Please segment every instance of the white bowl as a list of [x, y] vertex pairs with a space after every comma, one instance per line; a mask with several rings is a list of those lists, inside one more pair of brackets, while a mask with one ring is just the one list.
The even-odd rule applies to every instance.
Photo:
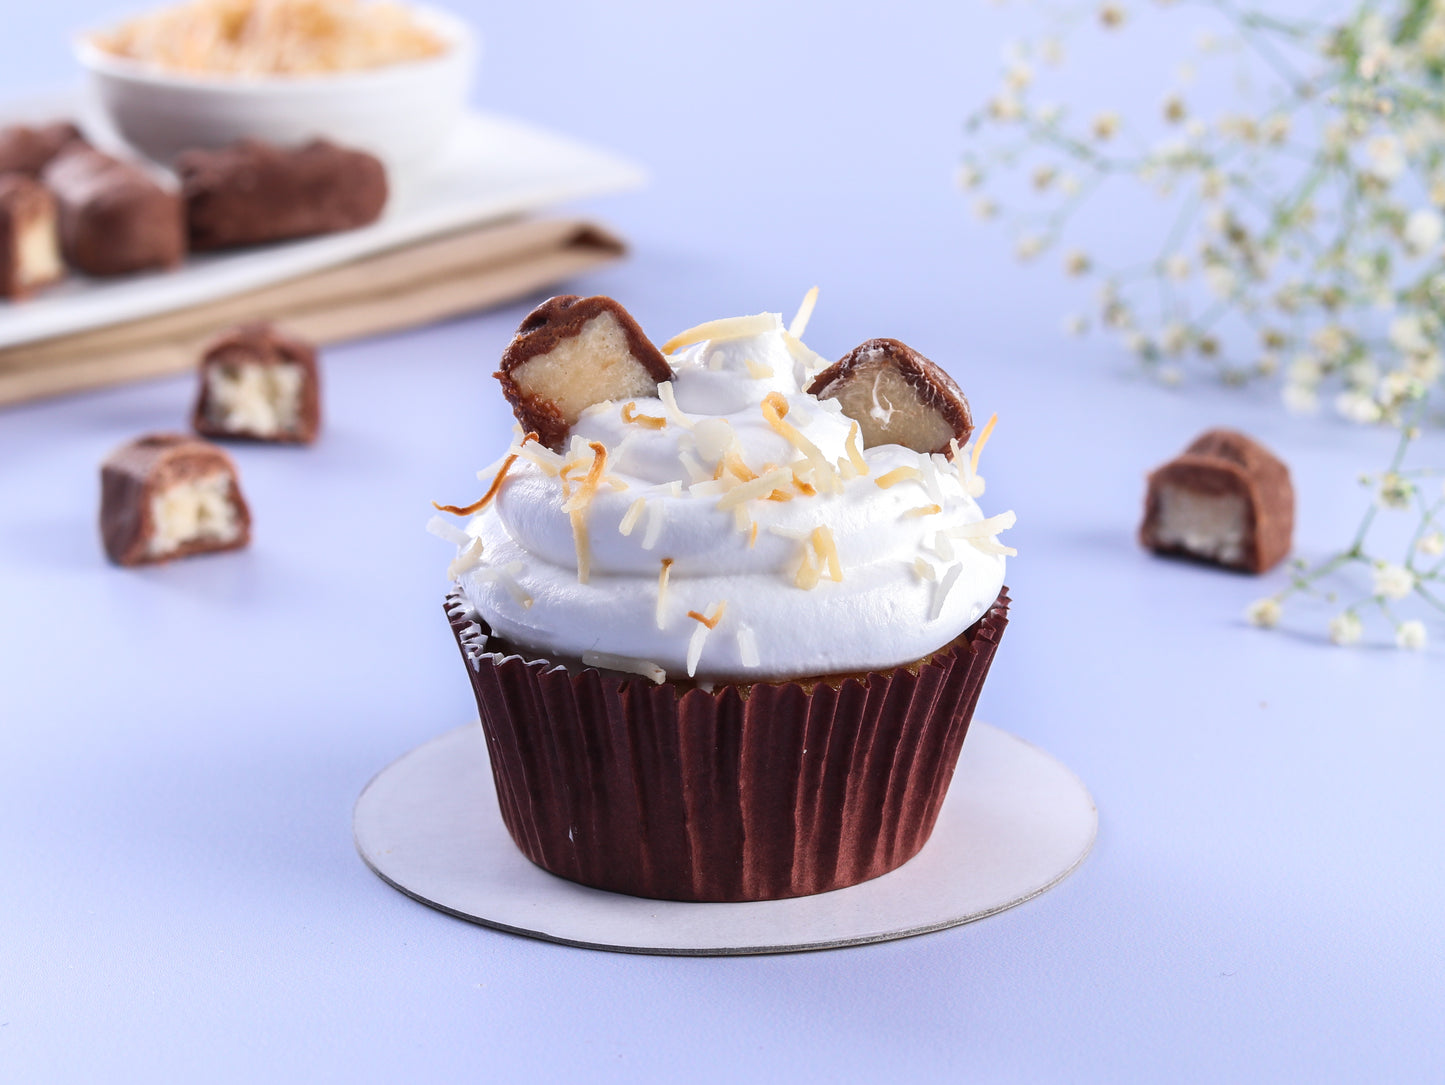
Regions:
[[75, 55], [87, 71], [93, 99], [126, 143], [158, 162], [167, 163], [185, 149], [219, 147], [247, 137], [287, 145], [321, 137], [378, 155], [393, 174], [415, 172], [446, 146], [465, 110], [476, 51], [474, 36], [465, 22], [435, 8], [411, 6], [416, 18], [446, 42], [446, 50], [434, 57], [358, 71], [323, 75], [254, 77], [173, 73], [103, 51], [84, 34], [74, 42]]

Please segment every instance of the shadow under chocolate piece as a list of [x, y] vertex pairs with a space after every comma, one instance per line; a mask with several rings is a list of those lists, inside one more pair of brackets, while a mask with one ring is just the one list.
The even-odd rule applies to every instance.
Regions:
[[74, 124], [67, 122], [56, 122], [43, 126], [13, 125], [0, 129], [0, 173], [18, 172], [37, 178], [48, 164], [69, 144], [83, 141], [81, 134]]
[[42, 179], [58, 200], [60, 244], [67, 264], [92, 276], [109, 276], [147, 269], [178, 267], [186, 251], [180, 196], [161, 187], [140, 167], [105, 154], [82, 143], [72, 143], [45, 168]]
[[524, 431], [537, 433], [540, 442], [559, 450], [583, 410], [599, 402], [656, 397], [658, 384], [673, 379], [673, 369], [625, 308], [611, 297], [560, 295], [544, 302], [525, 317], [502, 356], [499, 370], [494, 374]]
[[102, 464], [101, 533], [107, 555], [119, 565], [130, 566], [159, 562], [200, 553], [224, 551], [244, 547], [250, 539], [250, 513], [239, 488], [235, 465], [224, 451], [204, 441], [180, 434], [147, 434], [115, 450]]
[[43, 185], [23, 173], [0, 174], [0, 297], [20, 298], [62, 277], [64, 268], [59, 249], [55, 199]]
[[1261, 444], [1243, 433], [1217, 428], [1203, 433], [1179, 456], [1149, 474], [1144, 516], [1138, 535], [1143, 546], [1163, 554], [1181, 555], [1232, 569], [1261, 574], [1281, 561], [1291, 550], [1294, 515], [1294, 495], [1288, 467]]
[[922, 453], [949, 453], [952, 440], [963, 446], [974, 427], [967, 399], [952, 378], [938, 365], [899, 340], [883, 338], [866, 341], [817, 375], [807, 391], [819, 399], [838, 399], [845, 416], [858, 423], [864, 448], [894, 443]]
[[343, 231], [367, 225], [379, 217], [389, 196], [385, 169], [379, 159], [365, 152], [343, 148], [320, 139], [294, 149], [284, 149], [261, 141], [247, 140], [214, 150], [192, 150], [178, 156], [174, 166], [181, 180], [191, 247], [196, 250], [213, 250]]
[[281, 332], [268, 324], [259, 322], [239, 326], [220, 335], [205, 348], [200, 365], [200, 386], [191, 421], [197, 433], [212, 437], [295, 443], [312, 443], [320, 428], [320, 393], [316, 349], [309, 343]]

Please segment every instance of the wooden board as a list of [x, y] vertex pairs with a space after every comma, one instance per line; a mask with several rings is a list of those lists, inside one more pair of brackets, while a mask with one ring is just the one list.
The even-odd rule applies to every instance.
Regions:
[[284, 282], [162, 315], [0, 350], [0, 405], [160, 376], [193, 368], [202, 344], [221, 329], [244, 320], [270, 319], [321, 345], [416, 326], [509, 302], [624, 256], [625, 243], [598, 225], [581, 219], [521, 219], [494, 224], [412, 244]]

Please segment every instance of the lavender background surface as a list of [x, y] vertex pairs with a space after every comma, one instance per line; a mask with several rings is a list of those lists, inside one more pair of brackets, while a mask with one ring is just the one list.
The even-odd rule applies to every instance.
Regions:
[[[484, 34], [476, 102], [618, 148], [653, 172], [647, 193], [589, 206], [635, 242], [631, 261], [575, 285], [621, 298], [656, 337], [714, 316], [793, 308], [811, 284], [823, 289], [808, 341], [829, 357], [880, 334], [908, 341], [952, 370], [982, 417], [1001, 415], [984, 462], [988, 511], [1018, 510], [1009, 583], [1017, 604], [978, 715], [1045, 747], [1083, 777], [1102, 812], [1095, 854], [1068, 881], [1029, 904], [965, 928], [867, 948], [766, 959], [664, 959], [585, 952], [473, 928], [393, 892], [363, 866], [350, 843], [350, 806], [370, 776], [405, 751], [471, 717], [470, 696], [441, 610], [446, 548], [423, 532], [430, 499], [466, 499], [511, 422], [489, 373], [526, 306], [326, 352], [326, 434], [315, 449], [236, 449], [257, 525], [249, 552], [137, 572], [107, 566], [94, 532], [98, 460], [125, 438], [183, 423], [193, 385], [179, 378], [0, 412], [0, 1080], [841, 1080], [998, 1081], [1439, 1080], [1445, 1073], [1440, 1007], [1445, 991], [1445, 651], [1344, 650], [1244, 626], [1241, 608], [1276, 584], [1148, 558], [1133, 543], [1144, 472], [1211, 424], [1239, 425], [1276, 447], [1296, 469], [1299, 552], [1317, 558], [1346, 538], [1360, 510], [1352, 474], [1384, 461], [1390, 436], [1284, 417], [1267, 393], [1167, 392], [1139, 381], [1112, 343], [1066, 340], [1059, 327], [1082, 298], [1059, 274], [1018, 269], [1006, 234], [974, 223], [952, 182], [964, 113], [989, 91], [1015, 12], [978, 3], [559, 3], [545, 7], [457, 2]], [[5, 0], [0, 95], [73, 82], [66, 34], [127, 10], [124, 2]], [[1136, 28], [1139, 66], [1075, 57], [1114, 101], [1153, 100], [1147, 63], [1174, 46], [1190, 15]], [[1149, 210], [1122, 206], [1088, 226], [1101, 236], [1149, 229]]]

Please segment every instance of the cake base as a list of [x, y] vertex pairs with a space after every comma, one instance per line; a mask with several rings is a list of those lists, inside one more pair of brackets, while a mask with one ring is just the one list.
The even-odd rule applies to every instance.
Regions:
[[526, 860], [508, 835], [498, 811], [483, 734], [476, 724], [453, 730], [408, 753], [371, 780], [358, 799], [353, 820], [357, 848], [365, 862], [388, 884], [425, 904], [464, 919], [501, 930], [585, 948], [674, 955], [734, 955], [823, 949], [895, 939], [963, 924], [1020, 904], [1056, 885], [1080, 864], [1094, 843], [1098, 815], [1088, 791], [1071, 772], [1044, 752], [997, 728], [975, 721], [931, 838], [917, 856], [893, 872], [854, 886], [812, 896], [744, 903], [687, 903], [640, 898], [589, 888], [550, 874]]

